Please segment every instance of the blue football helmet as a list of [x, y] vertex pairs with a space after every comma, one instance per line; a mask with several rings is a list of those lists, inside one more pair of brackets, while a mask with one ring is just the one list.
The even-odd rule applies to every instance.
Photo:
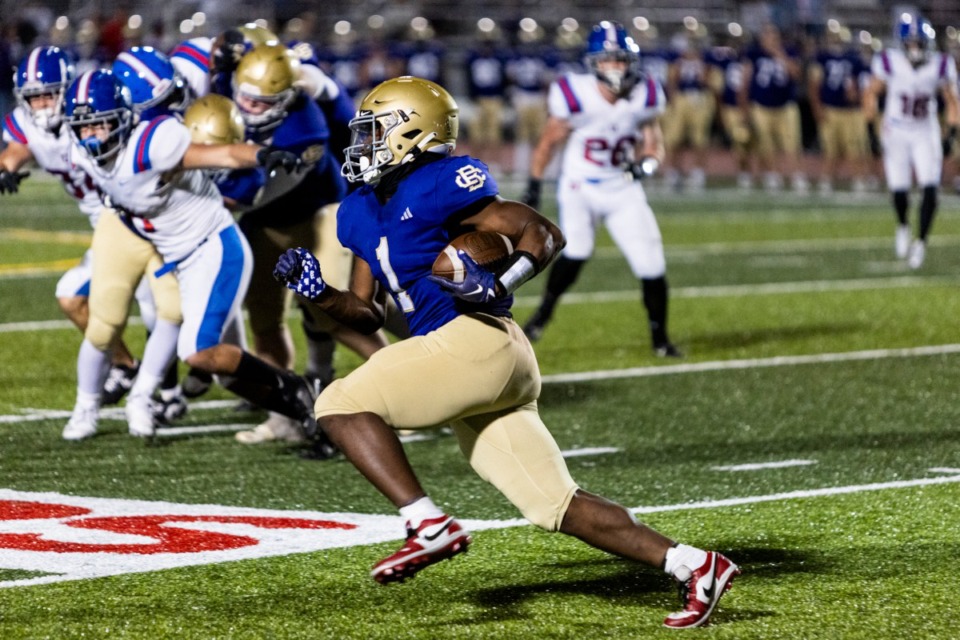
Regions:
[[174, 67], [167, 56], [151, 47], [133, 47], [127, 51], [121, 52], [113, 63], [112, 71], [130, 90], [134, 111], [143, 122], [171, 112], [184, 112], [189, 103], [191, 96], [186, 80]]
[[935, 32], [928, 20], [919, 14], [906, 12], [900, 15], [895, 30], [895, 37], [909, 60], [915, 66], [922, 64], [928, 59], [935, 46]]
[[[607, 21], [603, 21], [594, 27], [588, 38], [587, 49], [584, 59], [586, 65], [600, 80], [606, 84], [618, 95], [626, 95], [636, 84], [642, 76], [640, 65], [639, 47], [620, 24]], [[624, 69], [599, 69], [600, 63], [611, 60], [627, 63]]]
[[[56, 46], [34, 48], [28, 56], [21, 61], [15, 75], [15, 86], [14, 91], [19, 105], [27, 111], [36, 125], [51, 132], [57, 130], [62, 122], [65, 91], [74, 77], [74, 67], [67, 54]], [[54, 106], [36, 109], [30, 106], [30, 98], [51, 94], [55, 100]]]
[[[134, 114], [130, 91], [111, 71], [97, 70], [84, 73], [74, 80], [66, 94], [66, 120], [76, 143], [93, 159], [102, 164], [117, 154], [129, 138], [133, 126]], [[84, 132], [83, 128], [106, 126], [107, 132]]]

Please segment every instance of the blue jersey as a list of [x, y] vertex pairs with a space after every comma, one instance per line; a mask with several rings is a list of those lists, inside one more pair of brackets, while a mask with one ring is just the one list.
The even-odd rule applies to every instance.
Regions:
[[[324, 152], [302, 180], [288, 192], [266, 204], [263, 208], [246, 214], [246, 216], [263, 214], [262, 225], [273, 227], [289, 226], [312, 217], [317, 210], [328, 204], [340, 202], [346, 194], [346, 181], [340, 174], [340, 168], [333, 154]], [[267, 131], [247, 130], [247, 138], [254, 142], [293, 152], [308, 161], [327, 145], [330, 134], [325, 118], [317, 103], [301, 94], [292, 104], [278, 126]]]
[[[783, 106], [790, 102], [795, 101], [795, 83], [784, 63], [766, 52], [761, 47], [757, 46], [748, 51], [745, 58], [753, 64], [753, 70], [749, 92], [750, 100], [762, 106], [774, 108]], [[789, 58], [796, 60], [797, 56], [792, 50], [787, 49], [786, 53]]]
[[743, 75], [742, 63], [739, 56], [735, 50], [729, 47], [716, 47], [707, 51], [705, 59], [708, 64], [718, 68], [723, 73], [723, 87], [721, 93], [721, 103], [726, 106], [737, 106], [739, 89], [742, 85]]
[[856, 109], [860, 108], [858, 88], [860, 76], [864, 69], [864, 65], [855, 51], [832, 52], [824, 50], [817, 55], [816, 62], [822, 69], [823, 74], [819, 94], [820, 100], [824, 105], [836, 108], [851, 109]]
[[374, 276], [391, 295], [405, 315], [412, 335], [423, 335], [444, 325], [464, 313], [479, 312], [509, 317], [513, 298], [509, 296], [484, 304], [471, 304], [452, 296], [427, 278], [431, 273], [433, 262], [451, 239], [464, 231], [459, 225], [461, 219], [498, 194], [498, 188], [483, 162], [467, 156], [454, 156], [432, 161], [416, 169], [400, 182], [395, 193], [385, 204], [381, 204], [372, 186], [366, 185], [350, 194], [341, 204], [337, 215], [338, 237], [341, 243], [369, 265]]
[[266, 179], [265, 172], [262, 168], [254, 168], [250, 169], [228, 170], [214, 172], [211, 176], [223, 197], [248, 206], [252, 204], [256, 195], [264, 184]]
[[468, 79], [468, 93], [471, 98], [505, 97], [507, 86], [506, 64], [507, 60], [505, 55], [487, 48], [468, 52], [466, 64]]

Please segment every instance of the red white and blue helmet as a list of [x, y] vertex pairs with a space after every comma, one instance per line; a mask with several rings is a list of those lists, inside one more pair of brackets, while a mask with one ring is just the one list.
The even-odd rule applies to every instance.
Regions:
[[134, 47], [119, 54], [112, 67], [112, 71], [130, 90], [134, 111], [142, 121], [172, 112], [184, 112], [190, 100], [190, 92], [186, 81], [173, 65], [167, 56], [151, 47]]
[[912, 64], [917, 64], [924, 62], [935, 48], [935, 32], [929, 21], [918, 13], [905, 12], [900, 15], [895, 28], [895, 38]]
[[[607, 21], [602, 21], [594, 27], [588, 38], [586, 53], [584, 57], [585, 63], [597, 77], [619, 95], [623, 95], [629, 92], [641, 77], [639, 47], [629, 35], [623, 26], [618, 23]], [[627, 62], [626, 70], [599, 70], [599, 63], [608, 60]]]
[[[14, 78], [15, 84], [14, 92], [19, 105], [27, 111], [36, 125], [44, 129], [52, 131], [56, 130], [62, 123], [64, 94], [74, 76], [74, 67], [68, 55], [57, 47], [36, 47], [20, 62]], [[55, 103], [52, 107], [40, 109], [30, 108], [29, 98], [47, 94], [55, 96]]]
[[[92, 158], [101, 164], [107, 161], [120, 151], [128, 138], [133, 126], [134, 114], [129, 88], [121, 82], [117, 76], [108, 70], [97, 70], [83, 73], [71, 84], [66, 94], [66, 120], [76, 143]], [[81, 131], [84, 127], [105, 124], [109, 127], [109, 132], [105, 139], [95, 135], [83, 136]]]

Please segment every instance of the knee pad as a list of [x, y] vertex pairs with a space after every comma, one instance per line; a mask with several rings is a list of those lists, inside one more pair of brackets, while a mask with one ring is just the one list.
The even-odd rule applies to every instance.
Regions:
[[116, 324], [108, 321], [98, 315], [91, 310], [86, 330], [84, 334], [85, 338], [98, 350], [105, 351], [111, 349], [116, 340], [120, 337], [123, 331], [124, 327], [123, 323]]

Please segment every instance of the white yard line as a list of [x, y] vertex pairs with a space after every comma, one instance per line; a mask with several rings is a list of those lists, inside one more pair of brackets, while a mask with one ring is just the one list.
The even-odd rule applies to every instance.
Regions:
[[717, 471], [748, 471], [783, 468], [801, 466], [805, 466], [817, 464], [816, 460], [803, 460], [793, 459], [791, 460], [775, 461], [722, 466], [714, 466], [710, 469]]

